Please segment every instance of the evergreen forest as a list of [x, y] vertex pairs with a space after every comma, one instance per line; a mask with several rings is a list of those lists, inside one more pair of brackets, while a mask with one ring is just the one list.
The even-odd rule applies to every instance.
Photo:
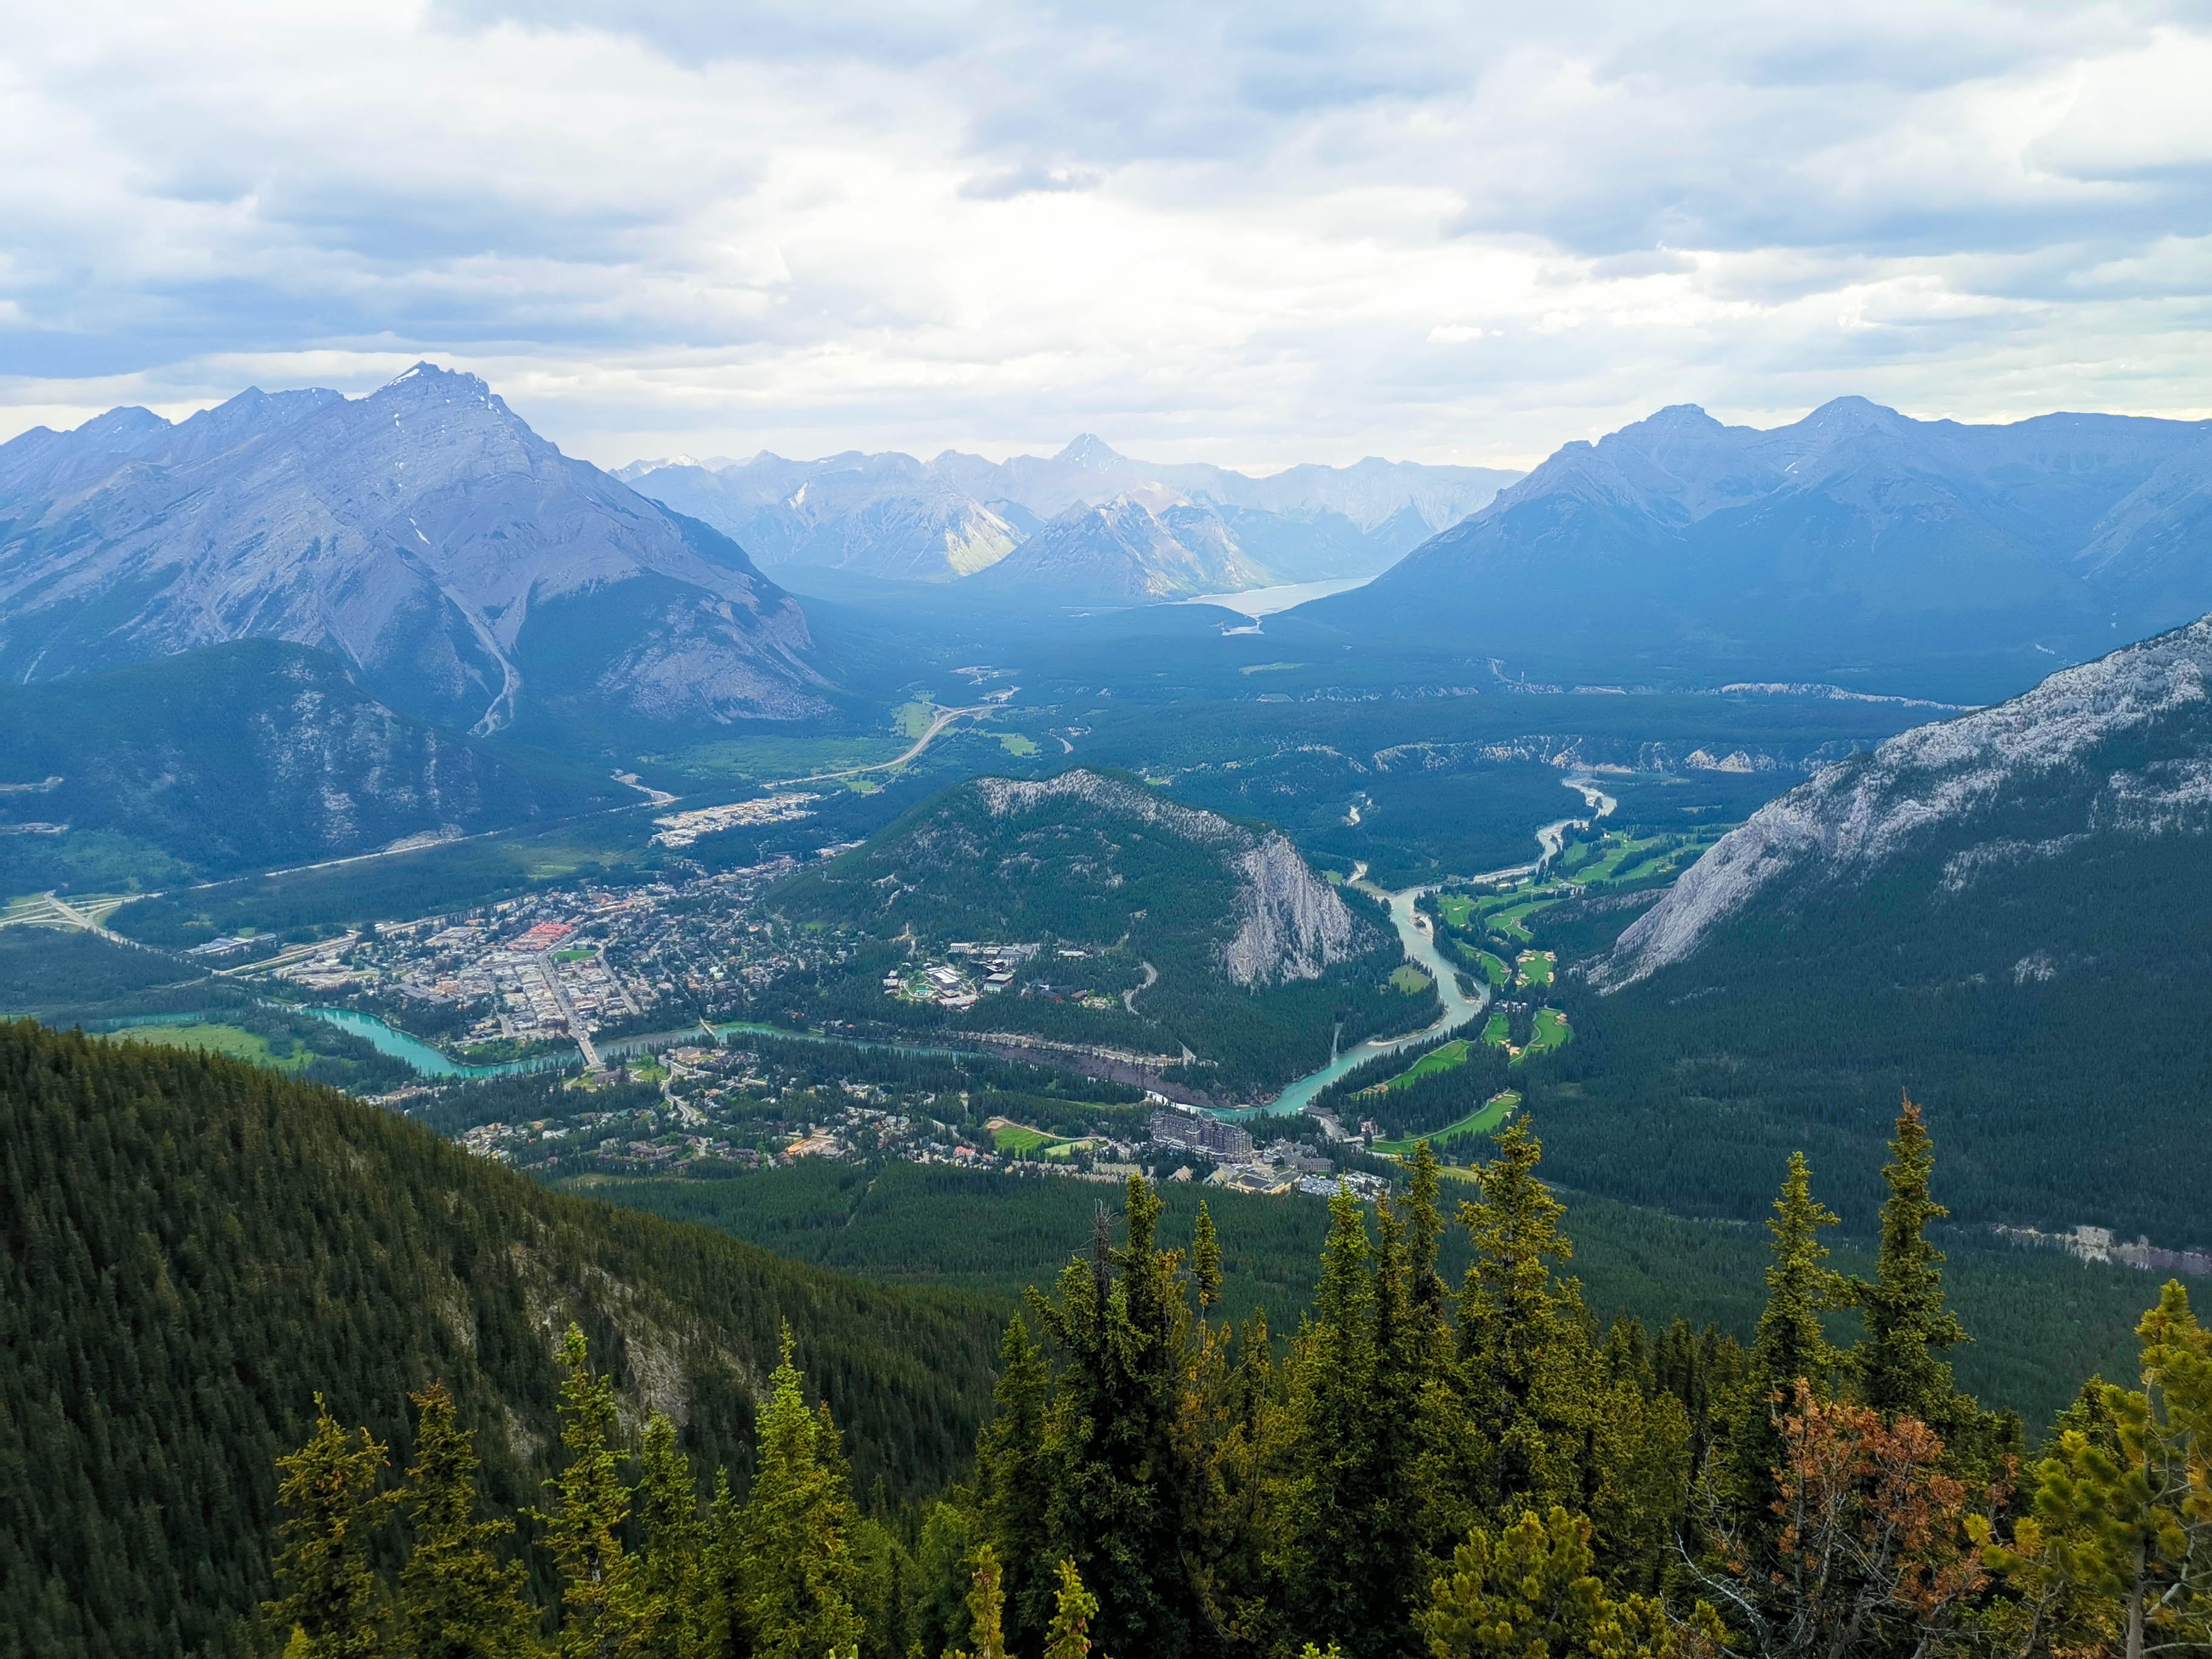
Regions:
[[1936, 1148], [1915, 1106], [1895, 1115], [1871, 1263], [1839, 1272], [1813, 1166], [1794, 1158], [1769, 1218], [1765, 1298], [1749, 1336], [1597, 1315], [1577, 1279], [1565, 1210], [1525, 1122], [1450, 1187], [1423, 1144], [1401, 1196], [1367, 1208], [1340, 1193], [1321, 1240], [1310, 1308], [1291, 1328], [1229, 1305], [1222, 1235], [1205, 1205], [1175, 1222], [1142, 1176], [1094, 1214], [1090, 1243], [1009, 1320], [956, 1292], [866, 1286], [717, 1236], [550, 1192], [460, 1154], [420, 1127], [266, 1070], [18, 1024], [0, 1029], [6, 1340], [0, 1347], [0, 1654], [858, 1656], [1307, 1656], [2140, 1655], [2202, 1650], [2212, 1638], [2212, 1343], [2176, 1285], [2141, 1319], [2136, 1354], [2036, 1427], [1961, 1390], [1950, 1357], [1968, 1338], [1945, 1282]]

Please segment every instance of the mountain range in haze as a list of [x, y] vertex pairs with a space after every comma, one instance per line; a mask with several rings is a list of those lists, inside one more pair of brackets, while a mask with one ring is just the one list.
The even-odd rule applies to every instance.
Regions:
[[764, 453], [745, 460], [676, 459], [635, 463], [615, 474], [656, 500], [732, 535], [766, 568], [819, 567], [892, 580], [951, 581], [994, 570], [988, 589], [1073, 603], [1136, 603], [1272, 584], [1371, 576], [1430, 536], [1479, 508], [1520, 473], [1492, 468], [1427, 465], [1370, 458], [1343, 469], [1308, 464], [1258, 478], [1206, 464], [1158, 464], [1127, 459], [1092, 434], [1081, 434], [1051, 458], [1021, 456], [1000, 463], [950, 450], [927, 462], [902, 453], [848, 453], [800, 463]]
[[1674, 683], [1735, 678], [1739, 668], [1812, 680], [1894, 679], [1898, 669], [1931, 688], [1948, 671], [1970, 696], [1991, 682], [2016, 689], [2065, 659], [2079, 660], [2212, 611], [2212, 422], [2061, 413], [2000, 426], [1914, 420], [1859, 398], [1842, 398], [1771, 431], [1724, 425], [1691, 404], [1670, 407], [1594, 443], [1571, 442], [1465, 521], [1436, 535], [1366, 587], [1304, 606], [1300, 617], [1357, 635], [1406, 634], [1557, 672]]

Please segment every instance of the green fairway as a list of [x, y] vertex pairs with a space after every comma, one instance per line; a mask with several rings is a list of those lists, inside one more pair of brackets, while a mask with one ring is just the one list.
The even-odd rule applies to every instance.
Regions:
[[1059, 1138], [1027, 1126], [1009, 1123], [994, 1131], [994, 1145], [1000, 1152], [1019, 1156], [1025, 1155], [1055, 1144]]
[[1430, 1133], [1393, 1141], [1374, 1143], [1370, 1150], [1380, 1155], [1403, 1158], [1410, 1155], [1419, 1140], [1425, 1139], [1440, 1155], [1449, 1144], [1468, 1138], [1494, 1134], [1520, 1103], [1522, 1097], [1517, 1091], [1505, 1091], [1495, 1096], [1467, 1116]]
[[1504, 961], [1492, 953], [1470, 946], [1464, 940], [1453, 940], [1455, 947], [1464, 960], [1468, 962], [1492, 989], [1502, 989], [1510, 982], [1513, 970]]
[[1571, 1039], [1572, 1034], [1565, 1013], [1547, 1007], [1538, 1010], [1534, 1018], [1534, 1027], [1530, 1041], [1523, 1054], [1523, 1057], [1545, 1052], [1562, 1046]]
[[1510, 1045], [1510, 1030], [1507, 1017], [1504, 1012], [1492, 1012], [1486, 1024], [1482, 1035], [1482, 1040], [1491, 1046], [1503, 1048]]
[[1548, 986], [1553, 983], [1557, 958], [1553, 952], [1531, 951], [1522, 953], [1518, 963], [1518, 982], [1524, 986]]
[[1467, 927], [1474, 908], [1474, 901], [1466, 895], [1438, 895], [1437, 906], [1439, 913], [1447, 923], [1455, 927]]
[[1472, 1047], [1467, 1039], [1459, 1039], [1444, 1045], [1424, 1056], [1411, 1067], [1380, 1085], [1383, 1089], [1395, 1090], [1407, 1086], [1424, 1077], [1455, 1068], [1468, 1061]]

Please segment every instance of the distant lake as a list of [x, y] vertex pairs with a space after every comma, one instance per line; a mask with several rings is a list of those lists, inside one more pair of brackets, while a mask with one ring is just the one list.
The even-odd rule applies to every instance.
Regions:
[[1179, 603], [1192, 605], [1211, 605], [1235, 611], [1254, 619], [1283, 611], [1310, 600], [1364, 586], [1371, 578], [1355, 578], [1265, 586], [1234, 592], [1196, 596]]

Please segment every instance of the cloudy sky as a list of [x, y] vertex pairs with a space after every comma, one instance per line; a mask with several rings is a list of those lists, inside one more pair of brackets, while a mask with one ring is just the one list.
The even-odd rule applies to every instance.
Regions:
[[1363, 455], [1516, 465], [1680, 400], [1765, 425], [1851, 391], [1922, 414], [1998, 420], [2059, 408], [2212, 415], [2212, 6], [1865, 1], [1851, 5], [1332, 3], [1012, 4], [989, 0], [11, 0], [0, 40], [0, 435], [136, 401], [176, 416], [251, 384], [368, 389], [422, 356], [483, 374], [549, 437], [603, 464], [659, 454], [1048, 449], [1085, 429], [1137, 454], [1262, 467]]

